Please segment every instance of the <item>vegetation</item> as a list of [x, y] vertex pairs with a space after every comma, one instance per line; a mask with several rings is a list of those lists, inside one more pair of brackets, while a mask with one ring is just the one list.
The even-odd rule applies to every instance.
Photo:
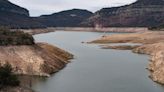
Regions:
[[0, 66], [0, 88], [1, 88], [9, 86], [19, 86], [20, 81], [19, 81], [17, 76], [13, 74], [12, 70], [13, 70], [10, 64], [7, 63], [2, 66]]
[[30, 45], [35, 44], [34, 41], [33, 37], [31, 36], [33, 35], [28, 34], [18, 30], [16, 31], [10, 31], [10, 29], [6, 27], [0, 27], [0, 46], [13, 45]]
[[164, 31], [164, 25], [161, 25], [159, 26], [150, 27], [147, 29], [152, 30], [159, 30]]

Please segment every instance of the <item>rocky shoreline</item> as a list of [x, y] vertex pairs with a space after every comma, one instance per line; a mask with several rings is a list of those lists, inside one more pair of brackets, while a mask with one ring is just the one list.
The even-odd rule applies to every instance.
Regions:
[[137, 33], [121, 34], [111, 35], [103, 37], [88, 43], [102, 43], [100, 44], [109, 43], [140, 43], [143, 45], [137, 46], [132, 46], [128, 45], [122, 46], [123, 45], [114, 46], [106, 45], [101, 48], [110, 49], [118, 49], [127, 50], [131, 50], [135, 53], [144, 54], [150, 55], [150, 61], [148, 69], [150, 70], [150, 78], [154, 81], [161, 84], [164, 84], [164, 32], [160, 31], [162, 32], [156, 31], [158, 32], [147, 32]]
[[[45, 43], [37, 43], [33, 45], [29, 45], [11, 46], [0, 46], [0, 64], [2, 65], [8, 62], [12, 66], [13, 70], [13, 73], [17, 75], [30, 76], [48, 77], [53, 73], [57, 72], [66, 66], [66, 64], [70, 62], [69, 60], [73, 58], [73, 55], [68, 52], [61, 49], [55, 46]], [[0, 90], [0, 92], [34, 92], [30, 87], [21, 85], [17, 87], [7, 87], [3, 89]], [[27, 85], [26, 82], [25, 85]], [[21, 81], [22, 83], [22, 80]]]
[[34, 29], [11, 29], [11, 31], [24, 31], [22, 32], [27, 33], [31, 35], [41, 34], [44, 33], [55, 32], [55, 28], [49, 27], [47, 28], [42, 28], [38, 29], [40, 28]]
[[[148, 28], [144, 27], [110, 27], [102, 28], [86, 27], [47, 27], [49, 28], [34, 29], [19, 29], [19, 30], [32, 35], [45, 33], [59, 31], [69, 31], [84, 32], [107, 32], [122, 33], [130, 33], [143, 32], [147, 32], [148, 30]], [[13, 29], [11, 30], [15, 31], [18, 29]]]
[[[1, 64], [5, 64], [7, 62], [12, 65], [12, 66], [14, 69], [14, 73], [21, 75], [28, 75], [45, 76], [50, 76], [50, 74], [51, 74], [58, 71], [64, 67], [69, 62], [68, 60], [73, 58], [73, 55], [57, 47], [44, 43], [38, 43], [34, 45], [30, 45], [12, 46], [0, 46], [0, 52]], [[8, 58], [9, 57], [11, 58]]]
[[[52, 32], [56, 31], [52, 28], [40, 29], [16, 29], [11, 29], [4, 28], [5, 31], [9, 33], [6, 35], [5, 36], [2, 32], [1, 35], [2, 35], [4, 40], [0, 43], [8, 43], [0, 46], [0, 65], [10, 64], [12, 68], [12, 72], [16, 75], [21, 76], [29, 76], [34, 77], [32, 76], [44, 77], [48, 77], [52, 74], [59, 71], [63, 68], [71, 61], [68, 60], [73, 59], [73, 55], [72, 54], [53, 45], [52, 45], [45, 43], [35, 43], [31, 35], [33, 35], [43, 33]], [[23, 85], [25, 84], [25, 86], [22, 86], [22, 84], [20, 86], [16, 87], [5, 87], [2, 89], [0, 89], [0, 92], [34, 92], [30, 87], [26, 86], [26, 84], [25, 82]], [[12, 44], [11, 41], [4, 37], [8, 37], [9, 34], [10, 36], [11, 39], [15, 39], [17, 40], [12, 40], [13, 42]], [[30, 40], [31, 44], [29, 44], [25, 43], [25, 41], [29, 42]], [[24, 80], [19, 81], [22, 83]], [[24, 33], [28, 33], [29, 34], [24, 34]], [[11, 36], [10, 34], [11, 32], [12, 34]], [[18, 35], [13, 35], [16, 34]], [[25, 38], [20, 38], [23, 37]], [[16, 44], [19, 43], [18, 45]], [[28, 39], [27, 37], [28, 35]]]
[[116, 33], [123, 33], [121, 32], [125, 33], [129, 33], [142, 32], [148, 31], [148, 28], [144, 27], [105, 27], [101, 28], [89, 27], [55, 27], [53, 28], [57, 31], [74, 31], [79, 32], [77, 31], [91, 32], [116, 32], [114, 33], [118, 32]]
[[133, 46], [127, 45], [123, 45], [113, 46], [107, 45], [109, 46], [105, 45], [100, 47], [103, 49], [111, 49], [124, 50], [131, 50], [136, 48], [140, 46], [138, 45]]

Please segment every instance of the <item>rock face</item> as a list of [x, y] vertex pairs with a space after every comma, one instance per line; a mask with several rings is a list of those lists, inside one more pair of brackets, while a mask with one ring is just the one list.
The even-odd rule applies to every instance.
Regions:
[[111, 26], [120, 27], [120, 26], [122, 27], [126, 26], [131, 27], [141, 27], [153, 26], [162, 25], [160, 24], [164, 23], [164, 1], [162, 0], [139, 0], [129, 5], [127, 5], [119, 7], [108, 8], [104, 8], [98, 11], [91, 17], [86, 21], [85, 21], [80, 25], [87, 26], [94, 26], [107, 27]]
[[49, 74], [56, 72], [63, 68], [68, 62], [68, 60], [73, 58], [73, 55], [61, 49], [47, 44], [39, 43], [35, 45], [31, 45], [27, 46], [28, 45], [20, 46], [0, 46], [0, 63], [3, 64], [7, 62], [11, 64], [14, 69], [14, 71], [16, 74], [31, 75], [45, 76], [49, 76]]
[[93, 13], [89, 11], [85, 10], [78, 9], [74, 9], [70, 10], [64, 11], [56, 13], [55, 13], [51, 15], [43, 15], [35, 19], [41, 22], [43, 24], [49, 27], [74, 27], [79, 26], [80, 23], [90, 17]]

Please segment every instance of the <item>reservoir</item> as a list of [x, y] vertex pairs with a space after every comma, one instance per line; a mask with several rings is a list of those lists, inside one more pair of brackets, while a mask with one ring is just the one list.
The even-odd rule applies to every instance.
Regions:
[[[33, 89], [37, 92], [164, 92], [164, 87], [152, 81], [148, 76], [149, 76], [149, 71], [145, 69], [147, 68], [149, 62], [149, 58], [147, 55], [143, 55], [135, 54], [128, 50], [120, 50], [104, 49], [100, 49], [99, 45], [95, 44], [88, 44], [82, 43], [80, 42], [90, 41], [95, 39], [101, 37], [103, 33], [97, 32], [77, 32], [71, 31], [67, 32], [63, 31], [57, 31], [55, 32], [35, 35], [34, 37], [37, 43], [38, 42], [45, 42], [59, 47], [67, 51], [68, 51], [74, 55], [74, 59], [72, 59], [70, 63], [62, 70], [54, 74], [50, 77], [49, 78], [41, 79], [36, 80], [33, 84]], [[115, 34], [113, 33], [107, 33], [110, 34]]]

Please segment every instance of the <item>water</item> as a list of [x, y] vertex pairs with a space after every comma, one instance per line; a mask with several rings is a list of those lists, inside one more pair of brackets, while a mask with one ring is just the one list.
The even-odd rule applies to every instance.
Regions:
[[102, 34], [103, 33], [89, 32], [67, 32], [61, 31], [59, 32], [55, 32], [43, 34], [36, 35], [34, 36], [36, 41], [39, 42], [46, 42], [55, 45], [68, 51], [74, 54], [75, 55], [75, 59], [71, 60], [72, 62], [67, 65], [64, 69], [48, 78], [43, 80], [39, 80], [34, 83], [33, 84], [33, 89], [39, 92], [164, 92], [164, 88], [161, 86], [155, 83], [150, 79], [148, 77], [149, 73], [145, 68], [147, 67], [148, 63], [148, 56], [135, 54], [130, 51], [114, 50], [109, 49], [109, 50], [100, 49], [99, 46], [91, 44], [84, 44], [80, 42], [85, 41], [86, 41], [94, 39], [101, 36]]

